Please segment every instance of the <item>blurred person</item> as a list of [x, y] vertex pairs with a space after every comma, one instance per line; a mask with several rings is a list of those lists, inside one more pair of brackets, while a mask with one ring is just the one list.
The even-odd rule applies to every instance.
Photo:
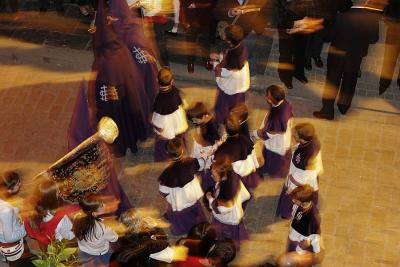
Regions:
[[[275, 0], [270, 1], [260, 0], [218, 0], [214, 10], [214, 14], [217, 20], [225, 22], [227, 24], [234, 24], [243, 28], [244, 34], [244, 41], [243, 42], [248, 51], [250, 74], [252, 78], [257, 74], [263, 75], [265, 71], [268, 58], [272, 47], [273, 37], [266, 27], [271, 27], [275, 24], [274, 17]], [[223, 31], [224, 27], [222, 26], [220, 31]], [[221, 32], [220, 34], [223, 40], [223, 35]]]
[[198, 257], [202, 258], [206, 257], [210, 250], [215, 244], [217, 241], [217, 234], [215, 229], [211, 223], [207, 222], [203, 222], [192, 227], [185, 238], [179, 239], [176, 243], [179, 245], [184, 246], [188, 248], [188, 255], [194, 257]]
[[19, 174], [14, 171], [7, 171], [1, 175], [0, 190], [0, 252], [11, 267], [24, 266], [32, 266], [29, 259], [31, 256], [24, 241], [24, 237], [26, 234], [25, 228], [23, 222], [20, 217], [20, 210], [8, 201], [12, 200], [18, 193], [21, 186], [21, 179]]
[[[58, 14], [63, 15], [64, 11], [64, 0], [54, 0], [54, 6]], [[39, 4], [39, 8], [40, 12], [45, 12], [49, 9], [50, 1], [48, 0], [38, 0]]]
[[[389, 0], [388, 4], [384, 10], [384, 19], [386, 27], [386, 31], [385, 48], [381, 74], [379, 84], [379, 94], [383, 94], [387, 89], [389, 87], [392, 80], [396, 64], [400, 54], [400, 0]], [[397, 76], [397, 84], [400, 89], [400, 70]]]
[[305, 254], [305, 252], [313, 252], [311, 265], [321, 263], [323, 255], [322, 250], [321, 230], [320, 226], [321, 220], [319, 212], [316, 206], [313, 202], [314, 189], [308, 185], [301, 185], [294, 189], [291, 193], [293, 201], [292, 221], [291, 221], [288, 239], [288, 252], [295, 252], [301, 255]]
[[233, 170], [232, 163], [229, 158], [227, 156], [218, 158], [213, 162], [212, 169], [212, 174], [216, 184], [212, 192], [207, 192], [206, 197], [213, 216], [212, 222], [217, 232], [217, 237], [219, 240], [227, 238], [232, 239], [235, 243], [236, 248], [240, 249], [240, 242], [248, 238], [248, 234], [245, 228], [243, 219], [244, 215], [243, 204], [251, 198], [250, 194], [241, 181], [240, 177]]
[[94, 13], [94, 7], [97, 7], [97, 1], [95, 0], [78, 0], [78, 4], [79, 6], [80, 12], [83, 16], [87, 17]]
[[167, 210], [164, 216], [171, 224], [171, 233], [175, 235], [180, 235], [185, 234], [196, 224], [207, 221], [200, 202], [204, 194], [201, 185], [201, 179], [197, 175], [200, 166], [196, 158], [185, 157], [184, 145], [181, 139], [176, 138], [169, 141], [167, 145], [167, 149], [168, 153], [173, 160], [161, 174], [158, 179], [159, 183], [159, 191], [161, 195], [167, 202]]
[[225, 28], [225, 42], [228, 44], [229, 48], [225, 50], [223, 54], [214, 54], [210, 55], [214, 61], [213, 65], [218, 89], [217, 97], [214, 108], [215, 116], [217, 123], [222, 124], [226, 118], [231, 108], [237, 104], [245, 102], [245, 93], [250, 87], [250, 80], [248, 60], [248, 52], [246, 48], [243, 44], [244, 31], [239, 25], [231, 25]]
[[256, 171], [261, 175], [267, 172], [270, 177], [286, 177], [289, 169], [291, 154], [291, 135], [293, 116], [293, 109], [291, 103], [286, 100], [286, 93], [283, 87], [276, 85], [271, 85], [265, 89], [265, 98], [270, 107], [265, 116], [261, 126], [258, 130], [255, 130], [251, 133], [253, 138], [263, 140], [264, 144], [263, 150], [264, 164]]
[[185, 140], [184, 134], [188, 128], [186, 113], [184, 109], [184, 103], [180, 95], [180, 91], [174, 84], [172, 71], [167, 66], [160, 69], [158, 74], [159, 92], [155, 100], [153, 107], [153, 113], [151, 119], [151, 123], [156, 133], [154, 148], [154, 161], [157, 162], [169, 159], [166, 148], [168, 141], [177, 138]]
[[9, 12], [14, 13], [18, 11], [18, 0], [2, 0], [0, 4], [0, 10], [11, 11]]
[[195, 158], [199, 161], [202, 180], [202, 188], [205, 193], [210, 188], [214, 186], [214, 182], [211, 176], [211, 170], [210, 170], [215, 151], [222, 142], [220, 132], [219, 134], [218, 126], [213, 115], [202, 102], [196, 102], [187, 112], [188, 118], [193, 124], [195, 128], [193, 135], [193, 143], [191, 153], [191, 157]]
[[140, 97], [144, 114], [147, 119], [150, 115], [153, 104], [159, 88], [157, 80], [158, 68], [159, 65], [156, 58], [156, 54], [153, 52], [151, 43], [144, 31], [143, 20], [140, 16], [137, 8], [130, 9], [126, 1], [127, 0], [115, 0], [110, 2], [110, 14], [112, 17], [112, 26], [118, 36], [128, 47], [131, 53], [133, 63], [133, 72], [132, 74], [135, 78], [135, 84], [141, 94]]
[[207, 62], [208, 56], [210, 52], [210, 45], [215, 44], [216, 24], [212, 11], [217, 0], [181, 0], [180, 3], [182, 12], [180, 14], [180, 19], [186, 33], [187, 59], [187, 69], [189, 73], [194, 73], [194, 65], [199, 49], [201, 50], [200, 57], [205, 67]]
[[322, 119], [334, 120], [334, 105], [336, 100], [338, 109], [341, 114], [346, 114], [351, 104], [355, 91], [358, 78], [358, 74], [363, 58], [367, 55], [370, 44], [376, 43], [379, 39], [379, 20], [386, 0], [376, 1], [356, 0], [350, 10], [349, 10], [338, 15], [336, 21], [335, 27], [331, 33], [330, 39], [332, 40], [329, 50], [327, 64], [327, 71], [325, 84], [322, 99], [322, 106], [321, 110], [313, 112], [314, 117]]
[[79, 255], [80, 262], [86, 266], [108, 266], [109, 260], [112, 252], [111, 250], [110, 243], [117, 242], [118, 236], [116, 232], [104, 223], [100, 216], [108, 213], [111, 211], [103, 196], [93, 194], [84, 197], [79, 203], [81, 210], [74, 218], [72, 230], [78, 241]]
[[261, 179], [256, 170], [259, 166], [254, 145], [250, 138], [248, 136], [241, 134], [242, 116], [238, 116], [234, 113], [231, 113], [226, 122], [225, 126], [227, 135], [226, 139], [218, 148], [214, 155], [214, 160], [219, 161], [228, 158], [232, 164], [233, 172], [241, 179], [247, 190], [252, 191], [257, 187]]
[[36, 240], [38, 243], [32, 243], [31, 251], [36, 250], [41, 248], [46, 249], [51, 242], [55, 240], [72, 240], [75, 236], [72, 230], [73, 225], [70, 218], [74, 214], [79, 211], [79, 205], [73, 204], [66, 204], [57, 195], [58, 188], [57, 184], [53, 181], [47, 179], [40, 182], [34, 191], [32, 197], [26, 200], [28, 204], [26, 206], [32, 206], [34, 209], [30, 215], [24, 218], [24, 223], [27, 234], [30, 238]]
[[319, 188], [318, 183], [318, 177], [322, 172], [321, 144], [316, 135], [314, 126], [309, 123], [300, 123], [295, 125], [293, 132], [294, 139], [297, 143], [293, 152], [288, 175], [279, 197], [276, 213], [276, 215], [286, 219], [290, 218], [293, 205], [291, 192], [297, 187], [303, 185], [310, 185], [313, 189], [313, 202], [316, 207], [318, 203], [318, 192]]
[[89, 84], [88, 96], [90, 105], [92, 111], [98, 122], [102, 117], [107, 116], [114, 120], [119, 129], [119, 135], [110, 147], [115, 157], [124, 157], [128, 148], [134, 153], [138, 151], [137, 144], [138, 140], [145, 140], [150, 134], [150, 125], [145, 114], [146, 110], [146, 103], [142, 103], [141, 96], [145, 95], [144, 88], [136, 86], [135, 67], [129, 50], [125, 44], [119, 39], [106, 21], [105, 5], [104, 0], [99, 0], [99, 2], [96, 19], [96, 30], [94, 34], [94, 51], [95, 59], [93, 65], [93, 71], [95, 78]]
[[158, 227], [156, 221], [150, 217], [143, 217], [138, 210], [130, 209], [122, 214], [119, 220], [124, 230], [118, 242], [120, 247], [113, 254], [111, 258], [110, 267], [158, 266], [167, 266], [167, 264], [186, 256], [186, 249], [179, 246], [170, 247], [166, 237], [168, 237], [162, 229]]

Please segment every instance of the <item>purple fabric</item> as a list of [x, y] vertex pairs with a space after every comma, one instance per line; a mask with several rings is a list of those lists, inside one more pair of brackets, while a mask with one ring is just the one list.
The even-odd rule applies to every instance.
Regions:
[[202, 186], [203, 192], [213, 191], [212, 190], [215, 185], [215, 183], [213, 179], [211, 174], [211, 170], [209, 169], [207, 169], [201, 172], [200, 171], [200, 175], [202, 179], [201, 188]]
[[240, 43], [237, 47], [227, 49], [227, 52], [222, 62], [221, 61], [221, 66], [229, 70], [238, 70], [242, 69], [245, 64], [248, 60], [248, 53], [247, 48], [242, 44], [244, 43]]
[[192, 227], [200, 223], [207, 222], [207, 219], [203, 211], [200, 201], [197, 201], [194, 205], [183, 210], [179, 211], [172, 211], [171, 206], [168, 206], [167, 212], [165, 213], [165, 217], [171, 224], [171, 233], [174, 235], [182, 235], [187, 234]]
[[153, 111], [161, 115], [167, 115], [171, 114], [176, 111], [183, 102], [182, 101], [178, 87], [172, 86], [170, 90], [166, 91], [160, 91], [156, 97], [154, 103], [153, 107]]
[[69, 125], [68, 134], [68, 150], [70, 151], [81, 143], [96, 132], [90, 127], [90, 123], [89, 110], [85, 88], [85, 83], [84, 79], [80, 84], [77, 99], [72, 113], [71, 120]]
[[268, 115], [268, 118], [262, 130], [264, 132], [286, 132], [288, 123], [288, 120], [293, 117], [292, 106], [288, 101], [284, 100], [285, 101], [278, 106], [276, 107], [271, 107], [270, 111]]
[[269, 150], [264, 147], [263, 150], [264, 165], [260, 167], [257, 171], [261, 176], [265, 173], [267, 173], [270, 177], [279, 178], [283, 178], [287, 176], [289, 171], [291, 156], [291, 152], [289, 149], [287, 152], [284, 156], [282, 156], [274, 152]]
[[[282, 189], [281, 193], [279, 197], [276, 213], [276, 216], [279, 216], [283, 218], [290, 219], [292, 215], [292, 206], [293, 208], [292, 196], [286, 193], [287, 189], [288, 188], [284, 185]], [[313, 206], [318, 207], [318, 200], [319, 196], [318, 195], [318, 191], [314, 191], [312, 197]]]
[[198, 171], [200, 167], [197, 160], [193, 158], [187, 157], [188, 158], [183, 158], [179, 160], [171, 162], [169, 166], [162, 172], [158, 179], [161, 185], [166, 186], [172, 188], [179, 187], [181, 188], [193, 180], [195, 175]]
[[245, 227], [243, 220], [237, 225], [231, 225], [225, 224], [220, 222], [214, 218], [213, 221], [213, 226], [215, 227], [217, 234], [217, 238], [221, 240], [228, 238], [232, 239], [235, 243], [236, 249], [240, 251], [240, 242], [249, 238], [249, 236]]
[[321, 220], [318, 208], [313, 203], [312, 208], [305, 212], [304, 212], [300, 206], [296, 211], [295, 215], [294, 215], [291, 223], [291, 227], [299, 233], [304, 236], [309, 236], [315, 234], [321, 234], [321, 227], [320, 229]]
[[248, 191], [252, 191], [253, 190], [257, 187], [261, 180], [261, 179], [260, 175], [256, 172], [254, 172], [246, 176], [241, 177], [241, 179], [244, 185]]
[[[154, 153], [154, 162], [160, 162], [165, 161], [170, 159], [169, 155], [167, 154], [166, 147], [168, 143], [169, 140], [162, 138], [158, 135], [157, 134], [155, 138]], [[186, 148], [186, 141], [184, 133], [179, 135], [175, 137], [178, 138], [182, 139], [185, 146]]]
[[214, 107], [215, 117], [216, 122], [220, 124], [223, 124], [225, 120], [228, 115], [231, 108], [236, 105], [240, 103], [244, 103], [245, 101], [245, 93], [240, 93], [232, 95], [229, 95], [225, 93], [220, 89], [218, 87], [218, 90], [216, 102]]
[[219, 190], [219, 194], [215, 196], [216, 200], [220, 200], [225, 201], [233, 200], [237, 195], [240, 189], [240, 176], [233, 172], [229, 175], [228, 175], [227, 179], [222, 181], [218, 184]]
[[254, 147], [253, 144], [250, 139], [242, 135], [237, 135], [233, 136], [228, 136], [227, 140], [221, 145], [218, 148], [214, 154], [214, 156], [216, 160], [220, 157], [229, 156], [230, 160], [234, 162], [242, 160], [246, 160], [247, 158], [251, 153]]
[[300, 169], [305, 170], [306, 170], [309, 164], [310, 160], [311, 160], [315, 157], [316, 157], [321, 148], [321, 145], [318, 139], [315, 136], [315, 138], [308, 142], [304, 144], [300, 144], [294, 152], [293, 154], [292, 161], [295, 166]]

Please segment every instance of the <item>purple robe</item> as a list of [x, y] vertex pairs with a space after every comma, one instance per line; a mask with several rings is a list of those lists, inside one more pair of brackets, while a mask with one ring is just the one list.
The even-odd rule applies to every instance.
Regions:
[[[292, 106], [288, 101], [284, 100], [280, 105], [276, 107], [272, 106], [264, 124], [264, 126], [261, 130], [261, 136], [259, 136], [261, 139], [265, 140], [269, 139], [267, 132], [278, 132], [283, 133], [287, 131], [288, 123], [291, 118], [293, 118]], [[268, 173], [270, 177], [286, 177], [288, 173], [289, 169], [291, 154], [290, 148], [287, 153], [283, 156], [268, 149], [264, 146], [263, 151], [264, 165], [258, 169], [258, 173], [261, 175]]]
[[[197, 160], [193, 158], [184, 158], [173, 162], [167, 167], [159, 177], [160, 187], [160, 192], [163, 197], [167, 199], [168, 194], [163, 192], [179, 188], [178, 190], [185, 190], [184, 187], [189, 184], [195, 182], [196, 177], [195, 176], [200, 167]], [[176, 209], [174, 210], [172, 203], [168, 203], [168, 207], [164, 216], [171, 224], [171, 233], [175, 235], [180, 235], [187, 234], [192, 227], [207, 220], [200, 202], [201, 198], [200, 198], [192, 205], [180, 210]], [[200, 187], [201, 195], [203, 195]]]

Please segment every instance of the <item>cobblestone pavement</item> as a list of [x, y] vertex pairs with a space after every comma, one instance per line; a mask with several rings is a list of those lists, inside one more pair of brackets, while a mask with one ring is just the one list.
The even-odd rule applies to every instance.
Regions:
[[[314, 123], [322, 143], [325, 172], [320, 178], [322, 230], [326, 251], [326, 256], [322, 266], [399, 266], [400, 258], [400, 215], [399, 204], [400, 176], [395, 168], [400, 162], [400, 136], [400, 103], [372, 96], [365, 97], [357, 96], [352, 109], [347, 116], [338, 116], [335, 121], [323, 121], [312, 118], [312, 111], [320, 108], [321, 83], [313, 82], [306, 86], [296, 83], [289, 93], [289, 99], [294, 105], [296, 122], [308, 121]], [[0, 170], [19, 169], [24, 173], [24, 194], [29, 193], [33, 185], [30, 178], [61, 156], [66, 152], [66, 134], [79, 83], [83, 79], [88, 79], [92, 58], [90, 51], [26, 43], [7, 38], [0, 38]], [[246, 212], [245, 223], [251, 235], [250, 241], [245, 242], [234, 266], [253, 266], [268, 261], [284, 251], [288, 230], [288, 222], [274, 217], [277, 198], [284, 180], [266, 178], [255, 192], [255, 197], [250, 203]], [[141, 144], [140, 152], [135, 155], [129, 155], [119, 163], [120, 171], [119, 179], [133, 204], [147, 213], [160, 218], [165, 206], [157, 191], [157, 177], [166, 165], [152, 163], [152, 152], [153, 139]], [[196, 74], [187, 76], [184, 64], [173, 64], [172, 69], [178, 75], [177, 84], [181, 87], [188, 102], [203, 101], [212, 106], [215, 94], [212, 73], [196, 68]], [[247, 102], [251, 110], [251, 127], [257, 127], [263, 118], [266, 105], [260, 92], [251, 90]], [[277, 82], [276, 75], [257, 77], [257, 84], [264, 86]]]

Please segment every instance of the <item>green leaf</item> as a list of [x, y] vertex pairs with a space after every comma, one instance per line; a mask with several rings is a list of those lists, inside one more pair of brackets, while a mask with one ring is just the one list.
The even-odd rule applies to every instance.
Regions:
[[38, 260], [33, 260], [32, 263], [37, 267], [48, 267], [48, 263], [44, 260], [36, 259]]
[[52, 255], [56, 254], [57, 250], [55, 246], [52, 245], [54, 244], [49, 244], [47, 248], [47, 253], [51, 255]]
[[62, 262], [68, 260], [77, 250], [77, 248], [65, 248], [62, 252], [58, 254], [58, 258], [60, 262]]
[[62, 263], [57, 263], [56, 267], [67, 267]]

